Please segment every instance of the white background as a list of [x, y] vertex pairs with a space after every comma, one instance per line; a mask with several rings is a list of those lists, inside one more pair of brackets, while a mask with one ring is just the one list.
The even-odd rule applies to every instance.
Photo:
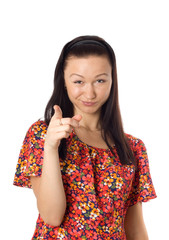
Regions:
[[80, 0], [69, 1], [17, 0], [13, 1], [5, 0], [0, 2], [0, 90], [1, 118], [0, 128], [1, 166], [0, 181], [1, 191], [0, 216], [1, 239], [30, 240], [34, 232], [36, 220], [38, 215], [35, 198], [32, 190], [16, 187], [12, 185], [20, 148], [26, 132], [32, 123], [43, 117], [44, 110], [53, 90], [53, 76], [56, 63], [62, 48], [67, 42], [80, 35], [97, 35], [104, 38], [113, 48], [116, 54], [118, 77], [120, 107], [125, 131], [143, 140], [147, 148], [152, 178], [158, 197], [152, 201], [143, 204], [144, 217], [150, 240], [168, 239], [168, 218], [169, 212], [168, 195], [168, 170], [169, 164], [168, 149], [169, 122], [168, 107], [169, 100], [168, 91], [169, 74], [168, 70], [169, 54], [169, 40], [168, 31], [169, 16], [168, 1], [142, 0], [108, 1]]

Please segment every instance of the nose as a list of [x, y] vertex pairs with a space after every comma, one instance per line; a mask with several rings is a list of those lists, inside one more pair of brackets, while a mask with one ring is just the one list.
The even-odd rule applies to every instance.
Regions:
[[93, 85], [91, 84], [87, 84], [85, 90], [85, 97], [87, 100], [94, 99], [96, 96], [95, 90]]

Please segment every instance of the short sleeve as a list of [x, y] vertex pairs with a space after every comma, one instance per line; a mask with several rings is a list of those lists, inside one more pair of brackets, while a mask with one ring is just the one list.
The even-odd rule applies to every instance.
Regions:
[[147, 150], [145, 146], [145, 145], [141, 139], [136, 139], [138, 140], [135, 140], [134, 148], [133, 152], [135, 156], [137, 163], [137, 169], [134, 176], [131, 188], [127, 202], [127, 206], [129, 207], [135, 204], [140, 201], [142, 202], [146, 202], [157, 197], [154, 187], [150, 172], [149, 162], [148, 157]]
[[23, 187], [32, 188], [30, 180], [30, 176], [41, 176], [42, 170], [43, 159], [44, 145], [45, 135], [46, 137], [47, 126], [45, 122], [40, 120], [32, 124], [32, 125], [27, 132], [22, 145], [19, 156], [14, 177], [13, 185]]

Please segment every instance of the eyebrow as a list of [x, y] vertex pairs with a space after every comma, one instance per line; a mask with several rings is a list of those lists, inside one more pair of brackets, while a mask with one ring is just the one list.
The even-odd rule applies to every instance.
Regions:
[[[102, 75], [109, 76], [107, 73], [102, 73], [97, 75], [96, 74], [95, 78], [102, 76]], [[74, 75], [84, 78], [85, 77], [79, 74], [73, 73], [69, 76], [72, 77]]]

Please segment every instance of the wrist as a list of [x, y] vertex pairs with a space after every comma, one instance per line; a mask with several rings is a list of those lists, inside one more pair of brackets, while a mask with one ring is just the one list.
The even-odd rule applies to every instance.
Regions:
[[54, 147], [47, 144], [45, 144], [44, 147], [44, 152], [58, 152], [58, 147], [54, 146]]

